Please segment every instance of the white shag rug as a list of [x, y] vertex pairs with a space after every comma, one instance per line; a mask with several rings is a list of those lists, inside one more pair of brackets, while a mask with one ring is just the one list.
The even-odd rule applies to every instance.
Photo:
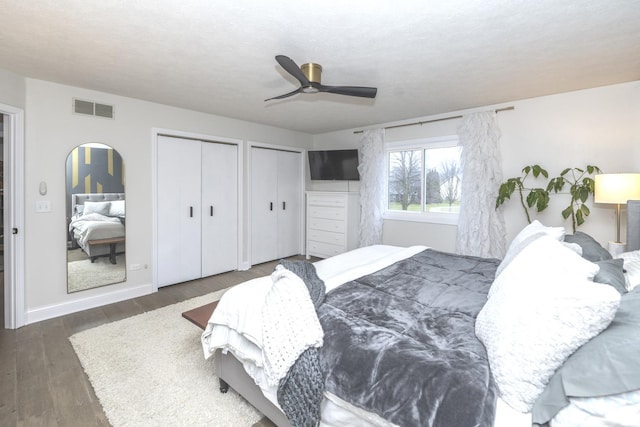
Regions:
[[68, 291], [69, 293], [111, 284], [122, 282], [126, 280], [126, 267], [124, 253], [116, 257], [116, 264], [111, 264], [109, 257], [98, 257], [93, 264], [89, 259], [68, 262], [67, 266], [68, 272]]
[[193, 426], [246, 427], [251, 426], [263, 417], [260, 413], [232, 390], [225, 394], [220, 393], [218, 379], [214, 374], [214, 359], [205, 360], [200, 342], [202, 330], [181, 316], [182, 312], [221, 299], [223, 290], [81, 332], [69, 338], [88, 376], [110, 422], [114, 427], [155, 426]]

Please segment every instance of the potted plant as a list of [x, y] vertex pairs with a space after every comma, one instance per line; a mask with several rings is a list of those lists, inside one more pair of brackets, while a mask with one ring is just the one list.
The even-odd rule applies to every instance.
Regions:
[[567, 186], [571, 197], [569, 205], [561, 213], [564, 220], [571, 217], [574, 234], [577, 227], [583, 224], [590, 211], [586, 203], [590, 195], [594, 193], [595, 182], [591, 175], [602, 173], [599, 167], [592, 165], [588, 165], [584, 168], [567, 168], [562, 171], [559, 176], [552, 178], [547, 184], [545, 188], [541, 187], [528, 188], [525, 184], [525, 180], [531, 175], [535, 178], [543, 177], [548, 178], [548, 172], [538, 164], [524, 167], [520, 177], [510, 178], [500, 185], [496, 202], [496, 208], [505, 203], [517, 191], [528, 222], [531, 223], [531, 218], [528, 211], [535, 206], [537, 212], [541, 212], [548, 207], [551, 191], [558, 194]]
[[595, 182], [591, 175], [601, 173], [601, 169], [593, 165], [587, 165], [585, 169], [577, 168], [565, 168], [558, 177], [551, 179], [547, 187], [547, 191], [552, 189], [556, 193], [560, 193], [567, 184], [571, 198], [570, 205], [560, 212], [565, 220], [571, 215], [573, 232], [575, 233], [577, 227], [583, 224], [590, 211], [586, 204], [587, 199], [590, 195], [594, 194]]
[[496, 202], [496, 209], [510, 199], [512, 194], [517, 191], [520, 203], [525, 213], [528, 223], [532, 223], [529, 213], [529, 209], [535, 206], [538, 213], [541, 212], [548, 206], [549, 200], [549, 190], [542, 188], [530, 188], [525, 186], [526, 179], [532, 174], [535, 179], [542, 175], [548, 179], [548, 173], [543, 167], [537, 165], [525, 166], [522, 170], [522, 176], [510, 178], [500, 185], [498, 195]]

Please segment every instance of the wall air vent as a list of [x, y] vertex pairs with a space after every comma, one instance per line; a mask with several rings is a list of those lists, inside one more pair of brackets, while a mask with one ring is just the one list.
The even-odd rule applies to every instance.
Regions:
[[79, 114], [89, 115], [98, 117], [114, 119], [114, 107], [110, 105], [102, 104], [73, 98], [73, 112]]

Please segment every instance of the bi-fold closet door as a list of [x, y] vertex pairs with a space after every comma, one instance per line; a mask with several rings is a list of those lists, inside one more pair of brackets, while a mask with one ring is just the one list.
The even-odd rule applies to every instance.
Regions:
[[301, 153], [258, 147], [252, 147], [251, 152], [251, 265], [302, 253], [301, 243], [302, 223], [301, 217], [302, 207], [302, 172]]
[[238, 236], [238, 145], [163, 136], [159, 136], [157, 147], [157, 238], [158, 249], [157, 282], [160, 287], [237, 269]]

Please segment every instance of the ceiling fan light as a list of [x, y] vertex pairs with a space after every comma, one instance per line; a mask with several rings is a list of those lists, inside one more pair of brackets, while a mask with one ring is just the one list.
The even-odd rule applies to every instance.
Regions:
[[316, 93], [320, 91], [315, 87], [310, 85], [311, 86], [306, 86], [301, 89], [302, 92], [305, 93]]
[[300, 68], [303, 73], [311, 83], [312, 82], [320, 84], [321, 80], [322, 67], [320, 64], [312, 63], [306, 63], [302, 65], [301, 64]]

